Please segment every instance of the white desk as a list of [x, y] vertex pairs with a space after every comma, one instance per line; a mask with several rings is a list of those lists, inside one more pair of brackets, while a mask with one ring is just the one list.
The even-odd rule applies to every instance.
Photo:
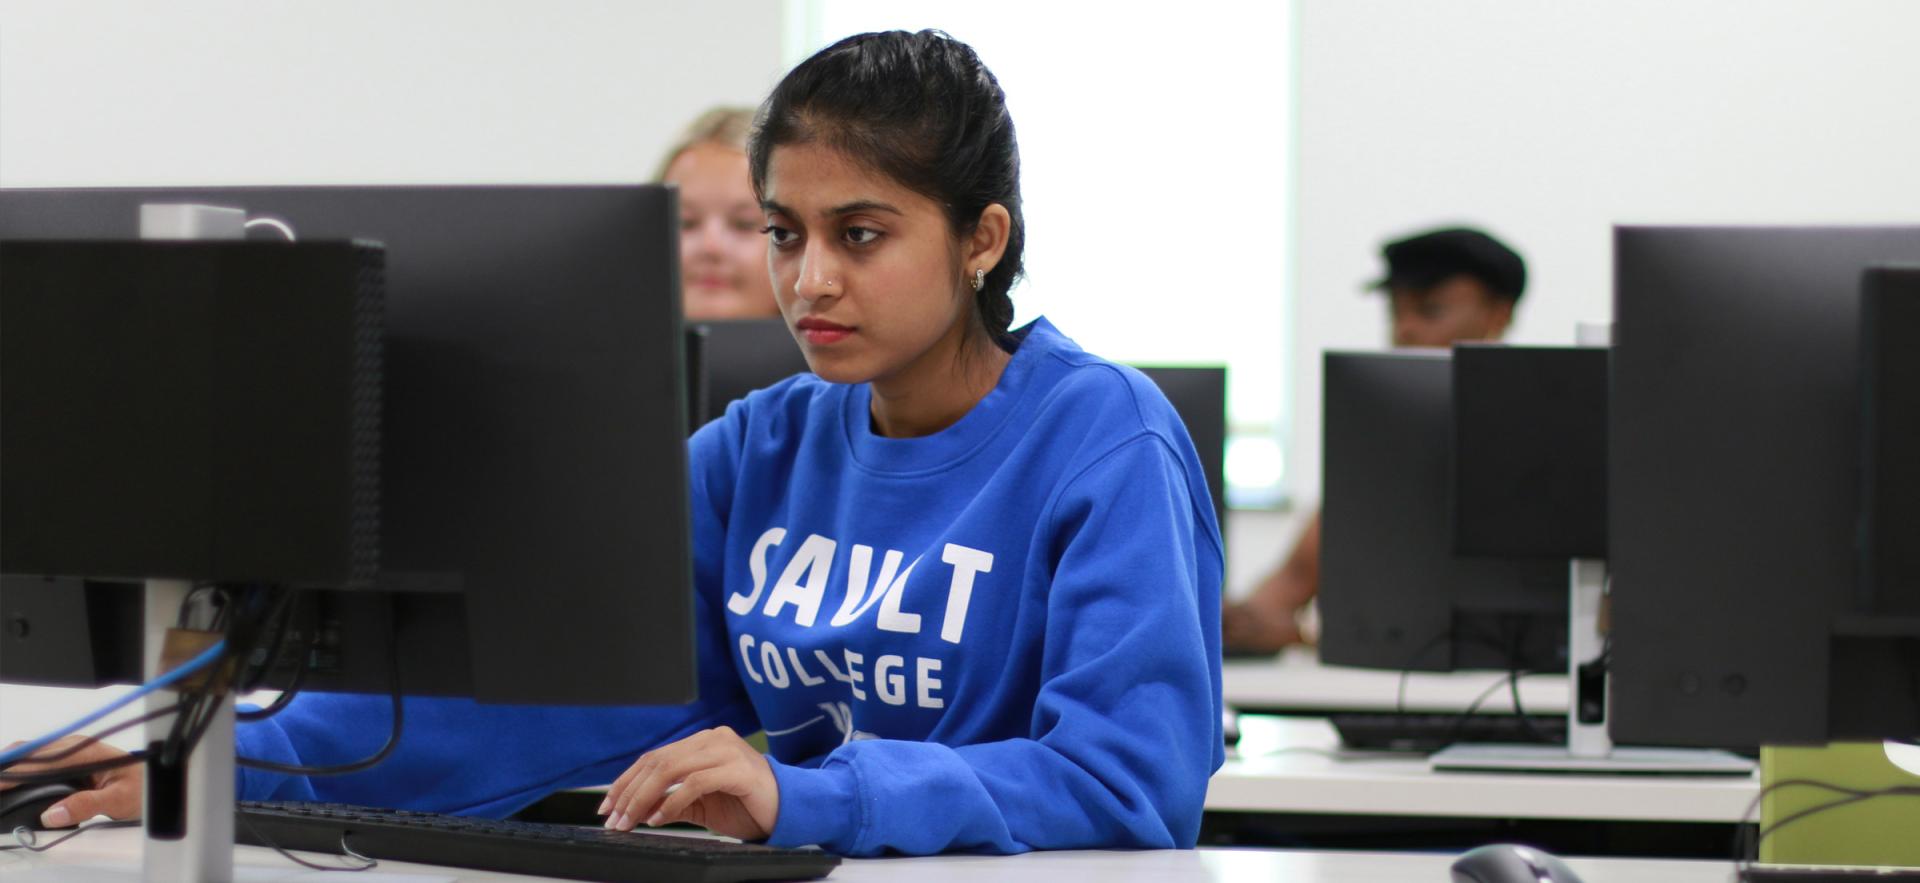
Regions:
[[[1401, 679], [1399, 672], [1322, 665], [1313, 648], [1294, 646], [1271, 659], [1229, 659], [1223, 666], [1223, 696], [1228, 707], [1293, 714], [1351, 711], [1394, 710]], [[1410, 711], [1464, 712], [1476, 697], [1507, 678], [1505, 672], [1414, 673], [1406, 677], [1405, 706]], [[1521, 679], [1521, 699], [1527, 713], [1565, 713], [1568, 707], [1568, 678], [1564, 675], [1535, 675]], [[1479, 708], [1490, 713], [1510, 713], [1514, 710], [1509, 691], [1503, 686], [1493, 692]]]
[[1437, 773], [1429, 770], [1424, 758], [1392, 755], [1332, 756], [1339, 749], [1338, 736], [1323, 718], [1242, 716], [1242, 742], [1211, 780], [1205, 804], [1208, 811], [1350, 815], [1426, 816], [1456, 818], [1559, 819], [1605, 821], [1738, 823], [1759, 791], [1758, 776], [1640, 776]]
[[[847, 860], [826, 879], [835, 883], [865, 883], [869, 881], [913, 881], [917, 883], [1057, 883], [1092, 879], [1107, 883], [1175, 883], [1181, 881], [1255, 881], [1385, 883], [1447, 882], [1452, 856], [1431, 854], [1347, 853], [1237, 849], [1204, 849], [1188, 851], [1107, 852], [1054, 852], [1005, 857], [968, 856], [898, 859]], [[0, 853], [0, 881], [56, 880], [83, 883], [137, 880], [141, 837], [138, 828], [92, 831], [45, 854], [21, 856], [18, 852]], [[242, 882], [335, 880], [369, 883], [422, 883], [429, 880], [495, 883], [541, 879], [385, 861], [373, 871], [348, 876], [304, 870], [265, 848], [241, 847], [236, 850], [236, 878]], [[1588, 883], [1727, 883], [1730, 863], [1607, 859], [1569, 859], [1569, 864]], [[328, 857], [304, 856], [324, 863]]]

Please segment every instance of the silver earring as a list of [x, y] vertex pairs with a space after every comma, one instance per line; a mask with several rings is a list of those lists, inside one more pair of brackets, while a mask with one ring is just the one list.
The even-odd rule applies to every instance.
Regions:
[[977, 292], [981, 290], [984, 285], [984, 277], [987, 272], [985, 268], [977, 268], [972, 281], [972, 289]]

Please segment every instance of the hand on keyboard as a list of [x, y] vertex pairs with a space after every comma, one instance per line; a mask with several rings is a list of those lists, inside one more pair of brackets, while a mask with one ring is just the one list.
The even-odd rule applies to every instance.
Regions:
[[741, 840], [764, 840], [773, 830], [779, 810], [778, 786], [766, 758], [728, 727], [706, 730], [642, 755], [612, 786], [598, 813], [607, 816], [607, 828], [626, 831], [643, 821], [651, 827], [674, 822], [689, 822]]

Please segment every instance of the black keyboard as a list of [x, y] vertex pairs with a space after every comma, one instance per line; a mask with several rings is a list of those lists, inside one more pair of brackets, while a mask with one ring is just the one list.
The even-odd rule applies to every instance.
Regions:
[[1355, 712], [1330, 714], [1328, 718], [1345, 747], [1364, 750], [1388, 750], [1433, 752], [1454, 744], [1483, 743], [1566, 744], [1566, 715], [1528, 715], [1525, 719], [1511, 714], [1473, 714], [1418, 712]]
[[654, 833], [609, 831], [601, 828], [485, 819], [334, 804], [286, 802], [241, 802], [237, 807], [236, 840], [242, 844], [345, 855], [348, 851], [370, 858], [580, 880], [685, 883], [816, 879], [827, 875], [840, 861], [838, 856], [814, 850], [784, 849], [732, 841]]

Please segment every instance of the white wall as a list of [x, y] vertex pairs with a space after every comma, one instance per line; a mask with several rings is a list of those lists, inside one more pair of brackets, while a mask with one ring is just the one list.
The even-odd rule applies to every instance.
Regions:
[[268, 3], [215, 0], [158, 3], [85, 0], [0, 0], [0, 185], [623, 182], [650, 179], [662, 150], [696, 113], [717, 102], [756, 104], [780, 75], [781, 6], [778, 0], [704, 0], [698, 3], [646, 3], [621, 0], [331, 0], [321, 3]]
[[[811, 0], [792, 62], [846, 36], [870, 30], [940, 28], [974, 47], [1002, 84], [1019, 137], [1022, 197], [1027, 228], [1026, 279], [1012, 291], [1017, 324], [1043, 314], [1092, 353], [1134, 364], [1227, 364], [1230, 435], [1236, 454], [1226, 460], [1230, 497], [1277, 497], [1278, 469], [1257, 469], [1273, 442], [1284, 394], [1286, 354], [1276, 343], [1284, 323], [1285, 257], [1290, 181], [1268, 171], [1287, 168], [1291, 101], [1292, 3], [1279, 0], [1186, 0], [1177, 6], [1153, 0], [1114, 0], [1097, 6], [1000, 0]], [[1062, 64], [1062, 46], [1072, 46], [1072, 64]]]
[[[383, 183], [592, 183], [649, 180], [662, 151], [698, 112], [715, 103], [756, 104], [782, 73], [779, 0], [704, 0], [694, 3], [497, 0], [331, 0], [307, 4], [201, 0], [163, 3], [0, 0], [0, 186]], [[0, 746], [73, 719], [124, 690], [80, 691], [0, 685]], [[136, 730], [115, 743], [139, 744]]]
[[1379, 275], [1378, 245], [1395, 234], [1436, 223], [1471, 220], [1511, 242], [1527, 259], [1532, 277], [1512, 340], [1570, 344], [1575, 321], [1611, 319], [1610, 226], [1617, 222], [1920, 222], [1920, 50], [1920, 4], [1889, 0], [1610, 0], [1592, 4], [1525, 0], [1301, 0], [1293, 388], [1288, 484], [1305, 501], [1317, 499], [1319, 486], [1320, 353], [1326, 348], [1382, 346], [1386, 338], [1385, 305], [1358, 288]]

